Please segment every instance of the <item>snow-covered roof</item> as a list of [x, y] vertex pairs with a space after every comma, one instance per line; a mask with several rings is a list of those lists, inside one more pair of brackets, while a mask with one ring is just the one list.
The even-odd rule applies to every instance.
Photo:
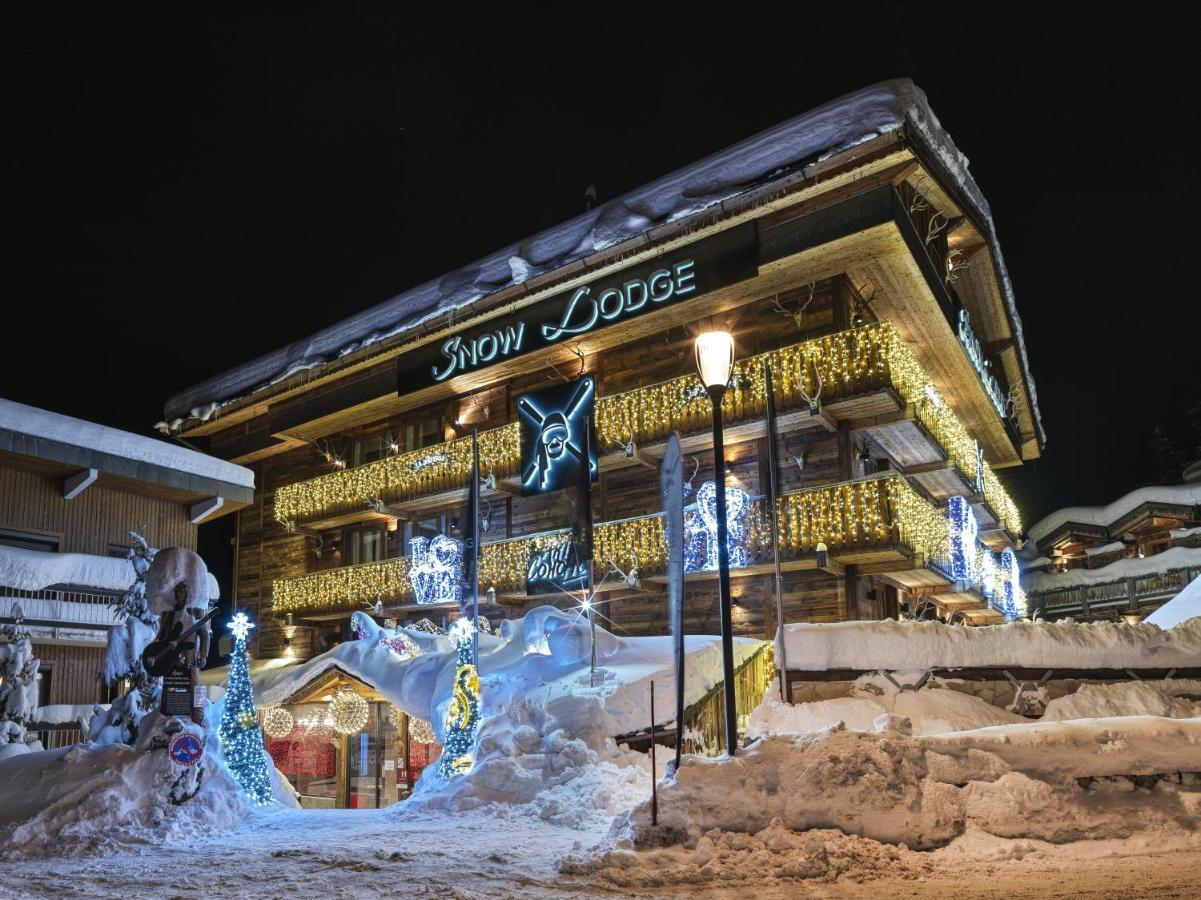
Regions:
[[1035, 429], [1043, 435], [1038, 403], [1011, 284], [995, 234], [990, 208], [969, 172], [968, 161], [941, 126], [923, 91], [908, 79], [894, 79], [860, 89], [771, 128], [565, 222], [436, 279], [431, 280], [309, 336], [186, 389], [166, 400], [164, 411], [168, 421], [190, 416], [208, 419], [219, 405], [237, 400], [300, 372], [342, 357], [457, 310], [486, 297], [628, 241], [642, 237], [655, 228], [710, 210], [727, 200], [804, 171], [806, 167], [872, 139], [901, 129], [924, 145], [955, 182], [982, 228], [993, 254], [1022, 369], [1028, 386]]
[[1201, 617], [1201, 576], [1198, 576], [1177, 595], [1150, 615], [1145, 621], [1163, 628], [1172, 628], [1190, 619]]
[[1179, 529], [1173, 529], [1169, 531], [1170, 537], [1174, 540], [1179, 540], [1199, 535], [1201, 535], [1201, 526], [1196, 527]]
[[1144, 487], [1135, 490], [1106, 505], [1087, 507], [1069, 507], [1058, 510], [1029, 526], [1026, 534], [1036, 542], [1068, 522], [1106, 527], [1145, 503], [1154, 503], [1189, 506], [1201, 504], [1201, 483]]
[[1086, 548], [1084, 552], [1086, 555], [1093, 556], [1101, 555], [1124, 550], [1126, 545], [1119, 540], [1100, 545]]
[[[125, 558], [76, 553], [52, 553], [0, 545], [0, 586], [27, 591], [38, 591], [57, 586], [72, 586], [114, 593], [124, 593], [133, 583], [136, 577], [131, 561]], [[220, 594], [217, 581], [211, 572], [207, 573], [210, 599], [218, 599]]]
[[1031, 573], [1023, 577], [1023, 585], [1028, 592], [1042, 593], [1055, 590], [1106, 583], [1178, 569], [1201, 566], [1201, 548], [1173, 547], [1161, 553], [1139, 558], [1120, 559], [1100, 568], [1090, 569], [1070, 569], [1061, 573]]
[[0, 398], [0, 430], [21, 439], [19, 444], [2, 448], [29, 455], [38, 453], [38, 441], [53, 442], [93, 454], [102, 454], [135, 463], [142, 463], [250, 489], [254, 488], [254, 474], [250, 469], [177, 445]]

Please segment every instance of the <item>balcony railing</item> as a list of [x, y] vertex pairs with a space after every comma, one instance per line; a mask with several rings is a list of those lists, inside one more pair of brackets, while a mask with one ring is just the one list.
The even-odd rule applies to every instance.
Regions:
[[102, 632], [116, 623], [116, 614], [112, 605], [114, 601], [114, 595], [69, 589], [25, 590], [0, 586], [0, 618], [13, 618], [15, 606], [20, 605], [22, 617], [27, 623], [48, 626], [81, 626], [98, 630]]
[[1029, 607], [1042, 609], [1051, 614], [1081, 611], [1099, 607], [1109, 609], [1127, 608], [1134, 610], [1144, 604], [1165, 599], [1178, 593], [1195, 578], [1201, 575], [1201, 567], [1194, 566], [1171, 569], [1160, 572], [1125, 578], [1117, 578], [1112, 581], [1061, 588], [1027, 589]]
[[[812, 567], [818, 542], [826, 543], [831, 559], [851, 562], [871, 556], [872, 561], [896, 560], [898, 568], [912, 567], [915, 555], [930, 561], [946, 559], [949, 538], [946, 518], [898, 475], [892, 474], [825, 486], [787, 494], [778, 499], [781, 558], [787, 568]], [[351, 611], [381, 599], [386, 606], [404, 606], [416, 603], [407, 575], [408, 561], [403, 558], [352, 566], [275, 580], [274, 605], [275, 614], [295, 613], [313, 615]], [[613, 563], [627, 571], [636, 566], [641, 578], [660, 578], [665, 574], [666, 552], [663, 515], [659, 514], [595, 525], [594, 534], [594, 562], [598, 581]], [[499, 597], [524, 594], [527, 567], [532, 553], [560, 546], [570, 539], [569, 530], [558, 530], [482, 545], [479, 574], [481, 591], [494, 590]], [[770, 530], [762, 500], [756, 500], [748, 515], [748, 569], [755, 571], [771, 563]]]
[[[881, 322], [764, 353], [736, 363], [733, 385], [722, 402], [727, 426], [764, 417], [766, 397], [764, 362], [771, 362], [777, 407], [782, 412], [803, 409], [820, 384], [823, 405], [890, 388], [947, 453], [948, 461], [974, 483], [978, 472], [977, 445], [890, 323]], [[466, 487], [471, 467], [471, 438], [463, 438], [276, 489], [275, 518], [284, 524], [301, 523], [362, 511], [375, 502], [396, 503]], [[675, 431], [688, 434], [709, 428], [709, 401], [696, 376], [692, 375], [596, 399], [596, 432], [602, 452], [625, 446], [629, 440], [649, 445]], [[515, 474], [521, 462], [518, 424], [513, 423], [479, 434], [481, 467], [501, 479]], [[982, 463], [984, 496], [1004, 527], [1016, 536], [1022, 527], [1019, 512], [987, 462]]]

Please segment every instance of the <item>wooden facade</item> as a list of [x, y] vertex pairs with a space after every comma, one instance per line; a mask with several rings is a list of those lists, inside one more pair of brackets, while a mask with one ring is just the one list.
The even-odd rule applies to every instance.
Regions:
[[[419, 608], [404, 598], [403, 573], [353, 568], [369, 544], [371, 559], [401, 557], [407, 526], [453, 531], [466, 492], [456, 443], [474, 426], [499, 443], [522, 394], [588, 374], [596, 378], [598, 405], [628, 394], [630, 410], [650, 408], [676, 380], [694, 376], [693, 338], [703, 326], [718, 324], [734, 333], [738, 358], [759, 368], [772, 352], [788, 363], [774, 374], [780, 398], [789, 379], [814, 391], [817, 366], [826, 366], [821, 409], [813, 416], [794, 390], [781, 412], [777, 449], [780, 492], [794, 496], [825, 485], [849, 491], [867, 478], [896, 477], [915, 494], [909, 510], [929, 532], [951, 495], [970, 496], [985, 541], [994, 551], [1015, 544], [1021, 518], [994, 471], [1037, 456], [1041, 446], [1031, 394], [1016, 353], [1017, 333], [984, 227], [958, 199], [954, 184], [896, 135], [834, 158], [790, 185], [662, 232], [646, 246], [626, 247], [473, 304], [473, 311], [353, 352], [230, 403], [208, 421], [188, 421], [183, 432], [215, 454], [255, 467], [259, 489], [254, 503], [239, 512], [236, 600], [262, 623], [256, 655], [309, 657], [344, 636], [349, 612], [379, 602], [399, 621], [457, 616], [454, 606]], [[460, 328], [528, 308], [544, 298], [735, 228], [746, 229], [755, 259], [752, 277], [425, 388], [395, 384], [406, 357]], [[877, 548], [834, 546], [829, 564], [819, 568], [810, 544], [795, 551], [783, 580], [784, 621], [834, 621], [895, 615], [910, 596], [950, 597], [979, 621], [995, 621], [995, 611], [936, 572], [931, 541], [914, 539], [912, 523], [896, 522]], [[671, 429], [683, 432], [686, 472], [699, 487], [713, 472], [707, 403], [677, 403], [671, 418], [630, 425], [628, 437], [597, 419], [601, 460], [592, 508], [598, 528], [659, 512], [657, 452]], [[484, 498], [489, 525], [483, 544], [540, 534], [570, 525], [571, 503], [564, 493], [520, 497], [512, 459], [498, 451]], [[759, 499], [768, 489], [767, 431], [760, 398], [752, 390], [728, 400], [727, 481]], [[733, 574], [734, 630], [747, 636], [771, 637], [779, 624], [767, 550], [756, 564]], [[600, 610], [618, 633], [653, 634], [666, 630], [664, 594], [651, 566], [638, 587], [598, 595]], [[686, 608], [689, 631], [719, 630], [715, 579], [689, 579]], [[421, 477], [389, 481], [378, 455], [415, 459], [427, 449], [451, 460]], [[501, 586], [487, 616], [514, 617], [545, 601]], [[969, 313], [987, 368], [967, 352], [956, 328], [960, 310]], [[328, 573], [344, 595], [305, 606], [302, 593]], [[986, 368], [1012, 403], [999, 413], [981, 377]]]

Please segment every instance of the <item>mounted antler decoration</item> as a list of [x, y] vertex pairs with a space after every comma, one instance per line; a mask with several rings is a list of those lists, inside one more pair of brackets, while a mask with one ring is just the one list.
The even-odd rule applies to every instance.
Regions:
[[691, 495], [694, 489], [694, 480], [699, 471], [700, 465], [699, 460], [693, 455], [692, 460], [694, 464], [694, 468], [692, 473], [683, 487], [683, 497], [686, 498]]
[[924, 243], [927, 246], [949, 225], [949, 220], [947, 216], [940, 211], [936, 211], [929, 219], [927, 225], [927, 231]]
[[619, 575], [627, 588], [635, 591], [641, 587], [639, 576], [639, 572], [640, 562], [636, 551], [632, 553], [633, 558], [633, 562], [628, 572], [622, 569], [612, 559], [610, 562], [612, 569], [610, 573]]
[[797, 467], [798, 473], [803, 475], [806, 462], [806, 449], [803, 445], [800, 450], [799, 454], [792, 453], [790, 449], [788, 440], [786, 437], [784, 452], [788, 456]]
[[[554, 371], [555, 375], [564, 381], [568, 382], [580, 377], [584, 374], [586, 365], [585, 356], [578, 344], [576, 346], [567, 348], [578, 357], [579, 366], [579, 370], [574, 376], [564, 375], [553, 362], [548, 361], [547, 366]], [[555, 380], [548, 376], [548, 380]]]
[[929, 208], [929, 203], [922, 191], [922, 184], [930, 179], [923, 172], [912, 186], [913, 192], [913, 197], [910, 203], [908, 211], [912, 214], [918, 212], [923, 211]]
[[810, 282], [808, 286], [809, 290], [808, 298], [801, 304], [797, 310], [791, 312], [784, 308], [779, 299], [778, 295], [772, 296], [772, 303], [776, 311], [782, 315], [792, 320], [795, 327], [798, 331], [803, 330], [803, 324], [807, 307], [813, 302], [815, 294], [815, 282]]
[[[820, 372], [816, 364], [813, 362], [812, 367], [816, 385], [814, 395], [809, 395], [805, 390], [803, 384], [803, 378], [798, 384], [798, 392], [807, 403], [809, 407], [810, 414], [814, 416], [818, 415], [820, 410], [820, 400], [823, 389], [823, 383]], [[809, 363], [808, 359], [802, 365], [802, 369], [801, 373], [803, 377], [805, 368]]]
[[967, 260], [962, 250], [956, 249], [951, 249], [946, 256], [946, 272], [945, 279], [947, 283], [953, 283], [957, 282], [960, 275], [970, 267], [970, 260]]

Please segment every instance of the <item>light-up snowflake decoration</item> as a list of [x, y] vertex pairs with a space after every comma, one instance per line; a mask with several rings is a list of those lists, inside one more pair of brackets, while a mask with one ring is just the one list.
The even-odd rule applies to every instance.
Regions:
[[458, 603], [461, 592], [461, 570], [462, 542], [443, 535], [438, 535], [431, 539], [420, 537], [410, 540], [410, 565], [408, 575], [418, 604]]
[[[706, 481], [697, 491], [696, 511], [685, 525], [685, 571], [714, 570], [718, 568], [717, 513], [716, 509], [717, 497], [715, 481]], [[751, 498], [746, 492], [736, 487], [727, 486], [725, 491], [729, 565], [733, 568], [745, 567], [749, 562], [749, 552], [746, 546]]]
[[229, 625], [229, 629], [237, 640], [245, 640], [250, 630], [256, 627], [250, 621], [244, 612], [238, 612], [231, 619]]

